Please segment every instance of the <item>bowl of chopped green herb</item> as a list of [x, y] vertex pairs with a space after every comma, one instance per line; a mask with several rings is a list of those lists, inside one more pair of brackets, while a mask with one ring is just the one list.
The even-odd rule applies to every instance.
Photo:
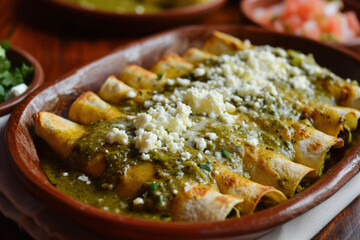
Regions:
[[44, 73], [40, 63], [31, 55], [22, 49], [12, 46], [6, 39], [0, 43], [0, 116], [4, 115], [12, 111], [18, 103], [22, 101], [26, 96], [38, 87], [44, 82]]

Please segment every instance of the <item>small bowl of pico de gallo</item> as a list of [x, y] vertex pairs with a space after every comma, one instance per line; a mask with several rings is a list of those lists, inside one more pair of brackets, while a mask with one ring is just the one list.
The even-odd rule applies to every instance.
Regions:
[[348, 0], [258, 0], [243, 0], [240, 4], [241, 12], [251, 21], [263, 27], [279, 32], [303, 36], [311, 39], [341, 46], [360, 51], [360, 1]]

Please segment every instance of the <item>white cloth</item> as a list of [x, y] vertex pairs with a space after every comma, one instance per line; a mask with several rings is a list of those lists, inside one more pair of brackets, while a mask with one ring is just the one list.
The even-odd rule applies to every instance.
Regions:
[[[81, 239], [94, 240], [99, 239], [85, 230], [78, 225], [69, 218], [53, 211], [32, 196], [28, 190], [24, 187], [14, 174], [10, 166], [11, 157], [8, 152], [5, 141], [5, 129], [9, 114], [0, 118], [0, 155], [1, 159], [0, 164], [0, 211], [7, 217], [16, 222], [35, 239]], [[285, 240], [290, 239], [294, 240], [299, 239], [299, 240], [310, 239], [314, 236], [343, 209], [354, 199], [360, 194], [360, 174], [358, 174], [334, 195], [326, 201], [302, 215], [278, 227], [272, 232], [261, 238], [261, 240]]]

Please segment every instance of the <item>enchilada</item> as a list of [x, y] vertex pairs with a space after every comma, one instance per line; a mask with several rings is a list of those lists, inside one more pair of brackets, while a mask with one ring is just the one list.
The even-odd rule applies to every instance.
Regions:
[[[212, 41], [205, 43], [203, 51], [197, 51], [196, 63], [190, 63], [176, 55], [170, 54], [155, 64], [151, 74], [136, 66], [135, 72], [126, 70], [117, 80], [122, 87], [108, 88], [102, 87], [99, 93], [100, 97], [91, 102], [78, 99], [71, 108], [70, 119], [78, 124], [66, 121], [69, 130], [42, 131], [50, 125], [56, 129], [56, 121], [47, 125], [42, 123], [41, 117], [51, 113], [37, 113], [34, 118], [37, 133], [64, 158], [70, 170], [86, 173], [98, 187], [101, 191], [117, 191], [120, 212], [142, 216], [149, 213], [161, 219], [167, 215], [169, 220], [192, 221], [213, 221], [246, 214], [283, 202], [320, 175], [331, 148], [344, 146], [344, 142], [339, 133], [331, 136], [317, 127], [314, 120], [294, 105], [296, 97], [306, 96], [308, 103], [316, 101], [334, 107], [334, 97], [326, 91], [319, 95], [313, 93], [322, 91], [305, 76], [301, 85], [295, 80], [285, 81], [289, 76], [281, 70], [288, 59], [287, 52], [269, 47], [256, 47], [216, 32]], [[291, 100], [283, 94], [284, 87], [292, 89], [295, 94]], [[195, 217], [185, 213], [209, 204], [210, 208], [202, 208]], [[279, 61], [261, 61], [258, 55], [268, 56]], [[137, 93], [148, 91], [142, 101], [136, 101]], [[60, 146], [63, 141], [69, 145], [65, 153]], [[227, 204], [218, 204], [217, 197], [226, 199]], [[210, 209], [216, 209], [222, 214], [213, 216]], [[265, 68], [265, 72], [255, 73], [256, 69]], [[356, 129], [357, 125], [353, 123], [348, 132]], [[303, 99], [298, 99], [300, 107], [304, 105]], [[73, 135], [71, 129], [82, 129]], [[222, 45], [221, 51], [216, 49], [220, 41]], [[69, 142], [64, 135], [73, 136]], [[299, 70], [298, 77], [305, 73]], [[305, 85], [311, 89], [307, 93]]]

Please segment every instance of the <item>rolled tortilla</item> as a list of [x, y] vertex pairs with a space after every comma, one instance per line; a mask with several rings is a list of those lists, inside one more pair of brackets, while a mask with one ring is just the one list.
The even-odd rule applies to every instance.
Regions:
[[38, 136], [39, 136], [58, 154], [74, 169], [80, 170], [94, 177], [99, 177], [104, 172], [106, 165], [105, 159], [103, 153], [97, 153], [90, 159], [85, 162], [80, 161], [72, 162], [67, 159], [71, 156], [77, 141], [83, 137], [87, 133], [87, 129], [83, 126], [75, 123], [71, 121], [49, 112], [40, 112], [33, 115], [35, 130]]
[[248, 44], [247, 44], [239, 39], [230, 35], [221, 32], [215, 31], [214, 31], [208, 40], [206, 40], [202, 47], [203, 51], [212, 53], [217, 55], [226, 54], [232, 54], [237, 51], [249, 48], [253, 48], [253, 46]]
[[130, 199], [135, 197], [138, 191], [143, 184], [145, 182], [153, 178], [156, 171], [155, 165], [152, 163], [148, 162], [142, 164], [130, 166], [127, 170], [124, 175], [120, 176], [120, 181], [118, 185], [117, 186], [117, 191], [119, 195], [127, 199]]
[[160, 77], [156, 74], [141, 67], [136, 65], [128, 65], [122, 72], [119, 77], [120, 80], [132, 87], [136, 89], [142, 89], [155, 90], [160, 89], [164, 86], [166, 82], [165, 78], [161, 77]]
[[80, 125], [49, 112], [39, 112], [34, 114], [33, 118], [37, 135], [47, 142], [48, 145], [58, 154], [65, 159], [69, 156], [72, 151], [74, 147], [75, 142], [79, 139], [86, 133], [86, 129]]
[[182, 57], [187, 61], [195, 65], [196, 65], [209, 59], [216, 59], [217, 57], [217, 56], [211, 53], [206, 52], [196, 48], [190, 48], [184, 53]]
[[113, 76], [110, 76], [105, 82], [102, 86], [98, 93], [101, 98], [105, 101], [112, 104], [118, 104], [125, 100], [132, 99], [136, 102], [140, 104], [142, 104], [148, 97], [148, 91], [144, 90], [137, 90], [129, 86], [123, 82], [119, 80]]
[[237, 205], [243, 202], [243, 198], [235, 195], [225, 194], [219, 193], [216, 189], [205, 186], [198, 185], [196, 186], [191, 186], [191, 188], [186, 191], [185, 190], [177, 194], [177, 195], [173, 200], [171, 204], [171, 208], [170, 212], [175, 221], [197, 222], [220, 221], [225, 219], [234, 208]]
[[291, 197], [295, 194], [296, 189], [302, 180], [306, 175], [313, 176], [316, 174], [314, 169], [305, 166], [291, 161], [286, 157], [271, 150], [265, 148], [249, 146], [245, 148], [245, 156], [243, 159], [243, 170], [247, 172], [250, 176], [250, 179], [258, 183], [274, 187], [284, 193], [287, 197]]
[[355, 109], [360, 109], [360, 87], [346, 82], [345, 80], [339, 77], [332, 74], [329, 74], [329, 75], [323, 78], [318, 80], [318, 83], [335, 98], [337, 104], [348, 107], [357, 108]]
[[167, 53], [159, 59], [151, 69], [154, 72], [158, 74], [164, 75], [164, 77], [168, 78], [172, 78], [179, 77], [185, 74], [187, 74], [192, 70], [193, 70], [194, 66], [193, 64], [180, 57], [178, 54], [174, 53]]
[[319, 130], [329, 135], [334, 136], [339, 136], [340, 133], [346, 132], [350, 133], [357, 128], [360, 115], [360, 112], [357, 110], [352, 108], [342, 107], [336, 106], [325, 105], [315, 108], [309, 108], [304, 109], [305, 115], [310, 119], [311, 119], [315, 127]]
[[213, 165], [214, 169], [212, 172], [212, 174], [215, 179], [219, 189], [221, 193], [228, 194], [233, 194], [241, 197], [245, 200], [239, 204], [242, 214], [252, 214], [261, 200], [267, 200], [267, 204], [271, 205], [275, 205], [282, 202], [287, 200], [286, 196], [281, 192], [273, 187], [269, 186], [265, 186], [258, 183], [252, 181], [234, 172], [222, 164]]
[[[224, 148], [229, 152], [235, 152], [239, 157], [240, 161], [242, 161], [242, 171], [247, 173], [251, 180], [261, 184], [274, 187], [284, 193], [288, 197], [293, 196], [298, 186], [304, 177], [316, 177], [316, 171], [309, 167], [294, 162], [283, 155], [267, 148], [267, 146], [258, 145], [254, 146], [250, 145], [241, 135], [237, 135], [236, 131], [233, 131], [230, 135], [223, 131], [219, 131], [217, 136], [221, 139], [225, 139], [227, 143], [223, 146], [218, 140], [215, 144], [217, 149]], [[281, 134], [276, 131], [276, 137], [282, 137]], [[290, 150], [289, 150], [289, 156], [294, 153]], [[224, 125], [225, 130], [226, 129], [230, 128]], [[239, 148], [235, 146], [243, 146]]]
[[293, 145], [295, 152], [294, 161], [303, 165], [307, 166], [316, 170], [316, 174], [320, 174], [329, 151], [332, 147], [339, 148], [344, 146], [344, 142], [341, 138], [333, 137], [311, 127], [306, 126], [295, 122], [292, 126], [295, 131], [292, 140]]
[[71, 106], [69, 112], [69, 119], [72, 121], [87, 125], [93, 122], [100, 120], [100, 119], [105, 120], [111, 120], [122, 116], [122, 113], [116, 108], [107, 103], [102, 100], [93, 92], [89, 91], [84, 93], [77, 98], [75, 102]]

